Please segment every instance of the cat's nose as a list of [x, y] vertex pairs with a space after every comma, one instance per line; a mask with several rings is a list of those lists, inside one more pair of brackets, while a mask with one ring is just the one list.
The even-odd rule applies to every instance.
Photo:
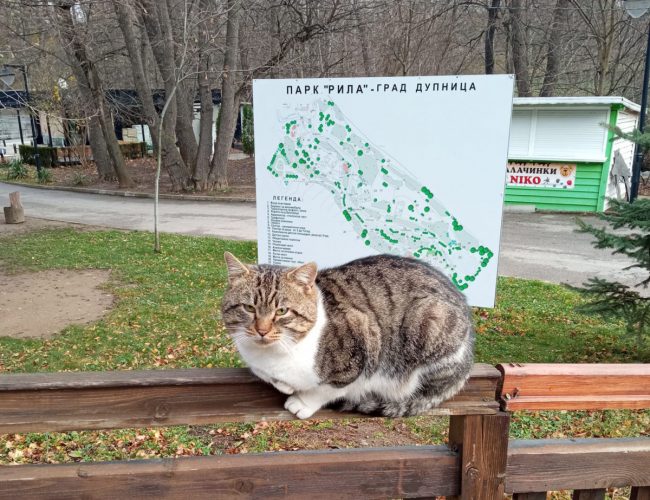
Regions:
[[255, 322], [255, 328], [258, 333], [261, 337], [263, 337], [269, 333], [272, 329], [272, 322], [267, 319], [260, 319], [258, 318]]

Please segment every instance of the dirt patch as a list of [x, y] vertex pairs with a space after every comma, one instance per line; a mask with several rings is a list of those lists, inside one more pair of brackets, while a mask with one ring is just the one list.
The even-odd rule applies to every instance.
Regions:
[[72, 324], [82, 324], [98, 320], [110, 309], [113, 303], [113, 296], [100, 288], [110, 278], [110, 270], [51, 270], [39, 272], [7, 275], [0, 272], [0, 335], [16, 338], [48, 338], [65, 327]]
[[261, 441], [266, 449], [274, 451], [286, 451], [393, 446], [418, 445], [423, 441], [404, 422], [397, 420], [373, 419], [359, 419], [349, 422], [313, 421], [300, 423], [292, 422], [258, 422], [253, 430], [243, 432], [235, 427], [226, 426], [216, 429], [197, 427], [192, 430], [197, 434], [209, 433], [214, 448], [228, 454], [246, 453], [252, 450], [258, 451]]
[[26, 218], [25, 223], [15, 224], [6, 224], [3, 219], [0, 222], [0, 237], [26, 234], [33, 231], [37, 231], [47, 229], [58, 229], [72, 227], [78, 228], [81, 227], [85, 227], [77, 224], [73, 224], [65, 222], [52, 221], [32, 218]]
[[[229, 189], [225, 190], [199, 193], [197, 195], [212, 195], [222, 197], [240, 197], [255, 198], [255, 176], [254, 157], [242, 159], [232, 159], [228, 161], [227, 169], [228, 173]], [[82, 187], [110, 190], [121, 190], [116, 182], [99, 180], [95, 165], [91, 162], [87, 166], [77, 165], [64, 166], [51, 169], [52, 179], [51, 185], [55, 186]], [[156, 168], [156, 161], [152, 158], [138, 158], [126, 160], [127, 169], [136, 186], [125, 189], [132, 192], [153, 193]], [[163, 172], [160, 179], [160, 193], [174, 193], [169, 177], [166, 172]], [[190, 196], [194, 193], [182, 193]]]

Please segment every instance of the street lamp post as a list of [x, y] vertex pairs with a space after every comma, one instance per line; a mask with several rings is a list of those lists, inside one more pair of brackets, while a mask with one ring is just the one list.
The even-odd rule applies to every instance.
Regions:
[[[646, 112], [648, 100], [648, 89], [650, 65], [650, 26], [648, 26], [648, 36], [646, 50], [642, 94], [638, 131], [643, 134], [645, 128]], [[644, 150], [637, 144], [635, 148], [635, 154], [632, 169], [632, 174], [630, 190], [630, 202], [633, 202], [638, 196], [641, 169], [644, 158]], [[624, 0], [624, 7], [628, 14], [633, 18], [638, 18], [644, 15], [650, 7], [650, 0]]]
[[[646, 113], [648, 97], [648, 90], [650, 63], [650, 27], [649, 25], [646, 50], [644, 71], [642, 95], [638, 129], [640, 133], [644, 133], [645, 127]], [[644, 152], [642, 147], [637, 144], [635, 148], [635, 155], [633, 165], [630, 192], [630, 202], [633, 202], [638, 196], [641, 169], [644, 161]]]
[[[29, 87], [27, 73], [27, 65], [4, 64], [0, 75], [0, 79], [8, 86], [12, 84], [16, 74], [11, 72], [5, 68], [13, 68], [20, 69], [23, 75], [26, 102], [30, 103]], [[31, 127], [34, 151], [34, 157], [37, 171], [39, 174], [41, 170], [40, 157], [38, 150], [37, 138], [35, 120], [33, 112], [30, 106], [30, 123]]]

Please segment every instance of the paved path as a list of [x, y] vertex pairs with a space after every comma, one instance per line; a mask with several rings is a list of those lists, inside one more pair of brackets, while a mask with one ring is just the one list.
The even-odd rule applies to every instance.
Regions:
[[[102, 226], [114, 228], [153, 231], [153, 199], [88, 194], [51, 190], [34, 189], [0, 183], [0, 198], [5, 204], [8, 199], [8, 193], [17, 190], [21, 192], [21, 199], [27, 216], [69, 222]], [[256, 239], [256, 220], [255, 205], [251, 203], [165, 200], [161, 199], [159, 204], [160, 212], [160, 230], [164, 232], [202, 235], [212, 235], [230, 239]]]
[[[580, 285], [593, 276], [619, 281], [632, 285], [642, 280], [639, 270], [622, 271], [633, 261], [619, 255], [613, 255], [607, 250], [595, 249], [591, 244], [592, 238], [589, 234], [576, 233], [576, 216], [563, 214], [517, 213], [505, 212], [501, 241], [501, 255], [499, 265], [499, 275], [536, 279], [558, 283], [568, 283], [574, 285]], [[600, 222], [595, 216], [580, 217], [588, 222], [598, 226]]]
[[[499, 271], [501, 275], [545, 280], [557, 283], [568, 283], [579, 285], [593, 275], [633, 283], [640, 280], [638, 271], [620, 271], [631, 261], [591, 247], [589, 235], [575, 233], [575, 217], [571, 215], [506, 212], [504, 218]], [[9, 192], [19, 190], [28, 216], [47, 219], [124, 229], [153, 230], [153, 200], [24, 188], [0, 183], [0, 200], [7, 200]], [[255, 205], [251, 203], [204, 202], [160, 200], [160, 231], [198, 235], [210, 235], [232, 239], [256, 239]]]

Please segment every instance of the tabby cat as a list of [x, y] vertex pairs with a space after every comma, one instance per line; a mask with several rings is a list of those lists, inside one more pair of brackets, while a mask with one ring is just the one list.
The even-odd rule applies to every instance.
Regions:
[[314, 262], [294, 268], [265, 265], [245, 265], [229, 253], [225, 253], [230, 281], [222, 301], [222, 318], [242, 357], [254, 374], [289, 396], [284, 407], [301, 419], [308, 418], [321, 408], [336, 402], [341, 409], [393, 416], [415, 415], [435, 406], [458, 392], [467, 381], [472, 364], [474, 337], [470, 311], [464, 297], [444, 274], [416, 259], [385, 255], [362, 258], [338, 267], [318, 271]]

